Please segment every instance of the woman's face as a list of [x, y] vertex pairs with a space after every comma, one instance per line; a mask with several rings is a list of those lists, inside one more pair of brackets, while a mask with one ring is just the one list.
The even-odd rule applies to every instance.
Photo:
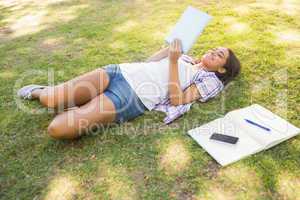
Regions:
[[209, 71], [220, 71], [220, 72], [224, 71], [223, 65], [224, 66], [229, 55], [229, 52], [227, 48], [223, 47], [219, 47], [211, 50], [207, 51], [207, 53], [202, 56], [201, 61], [205, 68]]

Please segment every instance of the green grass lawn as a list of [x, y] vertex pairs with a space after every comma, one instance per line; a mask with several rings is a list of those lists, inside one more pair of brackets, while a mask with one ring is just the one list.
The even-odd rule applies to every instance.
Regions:
[[[300, 125], [300, 2], [296, 0], [245, 0], [241, 1], [221, 0], [152, 1], [142, 0], [111, 1], [107, 0], [66, 0], [44, 1], [32, 0], [22, 1], [0, 1], [0, 178], [0, 199], [60, 199], [204, 199], [222, 200], [231, 199], [300, 199], [300, 137], [296, 137], [273, 148], [226, 167], [222, 168], [186, 134], [188, 130], [223, 115], [228, 111], [255, 103], [259, 103], [298, 126]], [[231, 47], [242, 61], [242, 73], [237, 80], [230, 84], [222, 94], [213, 100], [203, 104], [199, 103], [194, 104], [191, 111], [169, 126], [165, 126], [162, 122], [164, 114], [156, 112], [148, 112], [143, 116], [125, 124], [102, 130], [76, 141], [55, 141], [48, 136], [46, 130], [54, 114], [44, 109], [36, 102], [24, 102], [15, 98], [15, 89], [29, 83], [48, 84], [63, 82], [80, 74], [111, 63], [131, 62], [144, 60], [164, 45], [164, 38], [187, 6], [192, 5], [214, 16], [214, 20], [209, 25], [190, 52], [192, 56], [199, 57], [209, 49], [218, 46]], [[54, 80], [49, 82], [48, 76], [54, 75]]]

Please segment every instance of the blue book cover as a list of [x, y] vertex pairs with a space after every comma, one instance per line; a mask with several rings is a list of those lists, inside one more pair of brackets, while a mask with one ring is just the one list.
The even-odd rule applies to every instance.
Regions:
[[188, 7], [184, 12], [175, 26], [170, 33], [166, 38], [165, 41], [170, 44], [175, 38], [179, 38], [181, 40], [182, 44], [183, 52], [186, 53], [190, 50], [208, 23], [212, 18], [211, 16], [191, 6], [188, 6]]

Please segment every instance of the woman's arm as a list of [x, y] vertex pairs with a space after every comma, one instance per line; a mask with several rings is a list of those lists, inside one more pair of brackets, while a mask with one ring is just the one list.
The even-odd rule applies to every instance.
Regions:
[[169, 85], [168, 87], [169, 91], [169, 95], [170, 101], [172, 105], [179, 105], [189, 103], [199, 98], [200, 94], [195, 84], [193, 84], [190, 86], [184, 91], [181, 90], [178, 72], [178, 59], [181, 55], [181, 44], [180, 40], [176, 39], [171, 43], [169, 50]]
[[146, 60], [146, 62], [157, 61], [158, 61], [168, 56], [169, 47], [166, 47], [158, 51], [151, 56]]
[[179, 80], [178, 67], [178, 59], [181, 55], [181, 43], [179, 39], [175, 39], [170, 45], [169, 52], [169, 80], [168, 89], [170, 101], [172, 105], [176, 105], [180, 104], [183, 100], [183, 92], [181, 89]]

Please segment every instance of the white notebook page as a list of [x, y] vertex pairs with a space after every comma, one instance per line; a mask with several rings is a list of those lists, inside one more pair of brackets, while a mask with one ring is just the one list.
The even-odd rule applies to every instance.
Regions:
[[[198, 143], [219, 163], [224, 166], [231, 163], [262, 150], [263, 146], [258, 143], [253, 139], [246, 134], [240, 127], [227, 120], [223, 118], [219, 118], [209, 123], [195, 129], [189, 130], [188, 133]], [[239, 141], [235, 144], [229, 144], [222, 142], [220, 142], [209, 139], [214, 132], [228, 135], [238, 137]]]
[[[252, 137], [266, 148], [274, 143], [277, 143], [291, 137], [295, 135], [299, 132], [299, 129], [270, 111], [261, 106], [257, 104], [253, 104], [253, 105], [245, 108], [232, 111], [226, 114], [225, 118], [230, 120], [242, 127], [247, 133], [251, 137]], [[245, 119], [248, 119], [267, 128], [268, 128], [272, 131], [267, 131], [261, 128], [246, 122]]]

